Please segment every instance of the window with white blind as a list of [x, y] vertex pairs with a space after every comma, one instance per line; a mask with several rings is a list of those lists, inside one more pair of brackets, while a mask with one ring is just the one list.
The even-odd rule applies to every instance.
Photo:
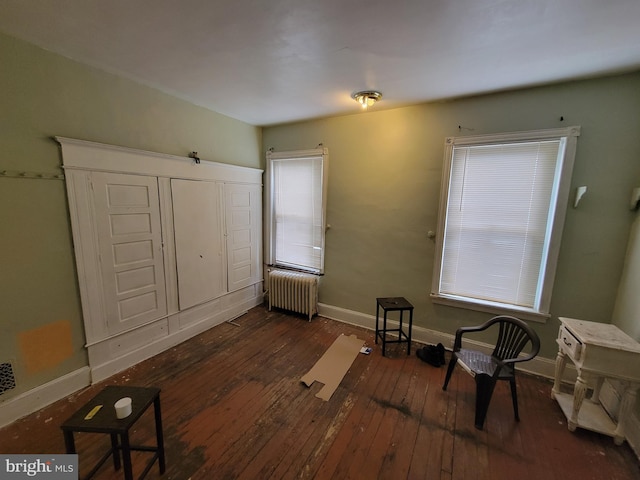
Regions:
[[548, 316], [551, 293], [562, 228], [568, 200], [571, 175], [579, 127], [495, 135], [450, 138], [446, 140], [443, 178], [432, 295], [433, 301], [497, 313], [510, 312], [538, 317]]
[[270, 265], [322, 274], [324, 272], [325, 214], [328, 162], [328, 150], [324, 148], [311, 150], [267, 153], [266, 197], [266, 237], [265, 242], [267, 263]]

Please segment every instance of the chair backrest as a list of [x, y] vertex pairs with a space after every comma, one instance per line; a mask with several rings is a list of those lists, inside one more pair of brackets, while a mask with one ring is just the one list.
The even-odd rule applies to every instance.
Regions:
[[509, 316], [497, 316], [485, 323], [487, 327], [498, 322], [499, 326], [498, 338], [492, 355], [502, 360], [512, 359], [516, 359], [527, 344], [531, 342], [531, 349], [528, 355], [517, 361], [524, 361], [532, 359], [538, 354], [540, 347], [540, 341], [538, 336], [534, 330], [525, 322], [517, 318]]

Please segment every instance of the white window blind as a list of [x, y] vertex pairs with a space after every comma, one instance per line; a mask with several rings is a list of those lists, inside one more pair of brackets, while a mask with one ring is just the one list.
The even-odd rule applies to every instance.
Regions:
[[308, 152], [289, 152], [269, 153], [268, 158], [268, 172], [270, 180], [269, 192], [270, 196], [270, 247], [269, 264], [308, 271], [321, 274], [324, 269], [324, 236], [325, 228], [324, 199], [326, 171], [326, 153], [325, 148]]
[[558, 206], [564, 215], [568, 182], [562, 175], [567, 147], [567, 136], [520, 141], [515, 134], [511, 142], [463, 141], [454, 141], [448, 151], [448, 169], [445, 203], [441, 210], [440, 255], [434, 295], [497, 307], [499, 306], [540, 313], [547, 312], [557, 253], [557, 242], [552, 242], [555, 227], [560, 232], [562, 220], [557, 218]]

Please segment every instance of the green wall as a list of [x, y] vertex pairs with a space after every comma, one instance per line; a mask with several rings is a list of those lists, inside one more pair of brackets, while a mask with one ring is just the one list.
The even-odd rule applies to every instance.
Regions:
[[553, 128], [575, 125], [581, 126], [573, 175], [571, 203], [577, 186], [587, 185], [588, 190], [577, 209], [568, 208], [551, 307], [552, 318], [545, 323], [533, 323], [542, 340], [541, 356], [555, 358], [558, 316], [570, 316], [598, 322], [610, 322], [620, 279], [633, 215], [627, 207], [632, 188], [640, 183], [640, 73], [602, 78], [389, 110], [371, 110], [364, 113], [265, 128], [263, 132], [264, 147], [284, 150], [314, 148], [319, 142], [329, 148], [328, 229], [326, 240], [326, 272], [320, 292], [320, 302], [374, 316], [376, 296], [404, 296], [414, 304], [416, 325], [452, 334], [458, 326], [480, 323], [488, 314], [434, 304], [430, 298], [435, 243], [426, 237], [428, 230], [436, 230], [445, 137]]
[[[640, 284], [640, 215], [636, 214], [629, 239], [622, 277], [613, 316], [613, 323], [630, 336], [640, 343], [640, 292], [638, 288]], [[640, 396], [638, 399], [640, 404]]]
[[[0, 34], [0, 171], [19, 171], [60, 174], [61, 157], [58, 145], [51, 137], [57, 135], [183, 156], [194, 150], [203, 159], [251, 167], [261, 167], [261, 129], [180, 100], [143, 85], [91, 68], [4, 35]], [[18, 386], [0, 396], [3, 401], [87, 365], [81, 310], [64, 182], [59, 180], [8, 178], [0, 176], [0, 363], [11, 361]]]

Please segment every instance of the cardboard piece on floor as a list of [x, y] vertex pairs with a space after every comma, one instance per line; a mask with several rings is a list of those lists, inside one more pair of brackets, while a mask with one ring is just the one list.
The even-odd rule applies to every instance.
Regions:
[[321, 358], [316, 363], [300, 380], [309, 388], [315, 380], [324, 384], [323, 388], [315, 396], [326, 401], [330, 398], [338, 386], [359, 353], [361, 348], [364, 344], [364, 340], [358, 339], [355, 335], [347, 336], [341, 334], [327, 350]]

